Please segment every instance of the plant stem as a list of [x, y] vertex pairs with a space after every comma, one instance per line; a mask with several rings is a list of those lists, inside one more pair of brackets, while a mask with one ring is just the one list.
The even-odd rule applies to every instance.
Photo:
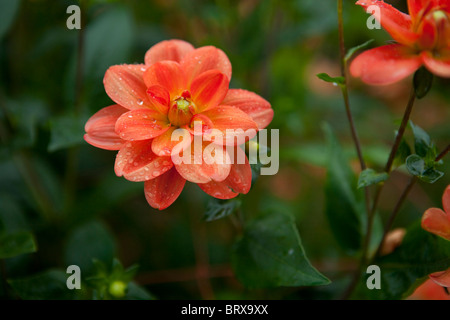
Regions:
[[[350, 127], [352, 137], [360, 164], [361, 171], [365, 170], [367, 167], [363, 157], [360, 141], [357, 132], [350, 106], [348, 87], [347, 69], [346, 54], [344, 34], [343, 13], [343, 0], [338, 0], [338, 21], [339, 41], [341, 65], [341, 74], [344, 79], [344, 85], [341, 86], [341, 89], [344, 101], [346, 113]], [[344, 295], [344, 296], [348, 297], [351, 293], [356, 285], [360, 275], [362, 268], [365, 264], [372, 231], [372, 225], [370, 217], [371, 212], [370, 209], [370, 196], [369, 187], [364, 187], [365, 195], [365, 200], [366, 210], [368, 217], [368, 221], [366, 233], [363, 243], [363, 247], [361, 259], [359, 266], [354, 274], [352, 282], [349, 288]]]
[[[416, 97], [414, 89], [412, 91], [405, 110], [402, 121], [397, 134], [388, 159], [384, 169], [385, 172], [389, 174], [391, 172], [393, 163], [395, 159], [396, 154], [403, 138], [405, 131], [407, 127]], [[372, 219], [375, 213], [384, 185], [385, 184], [381, 184], [377, 189], [375, 194], [374, 201], [372, 206], [371, 213]]]
[[443, 159], [445, 155], [449, 153], [450, 151], [450, 144], [436, 157], [435, 161], [437, 162]]

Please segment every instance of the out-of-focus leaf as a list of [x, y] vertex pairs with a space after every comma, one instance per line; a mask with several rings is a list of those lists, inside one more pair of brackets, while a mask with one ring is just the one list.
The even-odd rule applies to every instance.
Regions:
[[16, 233], [8, 234], [4, 234], [0, 236], [0, 259], [9, 258], [17, 256], [23, 254], [35, 252], [37, 248], [34, 238], [32, 234], [28, 232], [18, 232]]
[[[86, 27], [85, 50], [85, 60], [84, 69], [88, 77], [102, 78], [107, 69], [112, 65], [125, 63], [134, 39], [134, 25], [132, 16], [129, 10], [124, 7], [118, 7], [107, 10]], [[98, 86], [102, 86], [101, 82]]]
[[80, 226], [74, 230], [67, 240], [64, 257], [66, 265], [75, 265], [79, 266], [85, 276], [92, 275], [95, 269], [93, 262], [93, 258], [101, 261], [108, 265], [111, 264], [115, 255], [116, 246], [115, 242], [110, 233], [103, 224], [97, 221], [92, 221]]
[[291, 286], [306, 286], [325, 285], [331, 282], [327, 278], [320, 273], [311, 265], [306, 256], [293, 218], [289, 215], [282, 212], [263, 215], [264, 216], [248, 223], [245, 228], [243, 237], [238, 240], [233, 249], [232, 258], [232, 265], [238, 279], [246, 286], [251, 288], [266, 287]]
[[361, 247], [362, 241], [362, 236], [365, 232], [364, 228], [366, 215], [365, 210], [363, 190], [356, 188], [357, 183], [356, 178], [349, 165], [347, 159], [343, 156], [343, 152], [330, 127], [327, 124], [324, 128], [329, 147], [328, 159], [329, 159], [326, 184], [325, 189], [326, 201], [325, 212], [330, 224], [331, 229], [339, 244], [345, 249], [351, 251], [357, 250]]
[[17, 100], [8, 100], [6, 104], [8, 114], [8, 118], [10, 121], [14, 131], [14, 135], [12, 143], [15, 148], [28, 147], [34, 145], [38, 126], [46, 119], [47, 115], [46, 105], [39, 99], [25, 97]]
[[126, 295], [124, 299], [129, 300], [156, 300], [156, 297], [154, 296], [146, 290], [135, 283], [131, 281], [128, 285], [127, 291]]
[[12, 197], [5, 194], [0, 194], [0, 202], [1, 206], [0, 215], [0, 235], [2, 232], [7, 233], [13, 233], [19, 231], [25, 231], [29, 229], [26, 219], [23, 213], [22, 209], [16, 201]]
[[389, 175], [385, 172], [381, 173], [377, 173], [375, 170], [371, 169], [367, 169], [363, 171], [360, 174], [358, 182], [358, 188], [362, 188], [365, 187], [382, 182], [386, 181], [388, 179]]
[[447, 270], [450, 266], [450, 242], [432, 234], [422, 229], [419, 221], [407, 229], [406, 235], [401, 245], [392, 253], [388, 255], [377, 259], [374, 263], [380, 267], [381, 271], [381, 290], [369, 290], [365, 287], [366, 279], [362, 280], [362, 285], [359, 289], [360, 293], [374, 299], [399, 299], [403, 298], [413, 290], [412, 285], [417, 285], [416, 280], [420, 279], [434, 272]]
[[10, 28], [15, 19], [17, 14], [20, 7], [21, 1], [19, 0], [0, 0], [0, 41], [8, 31]]
[[77, 145], [83, 142], [84, 130], [85, 120], [74, 116], [63, 116], [52, 119], [50, 123], [51, 133], [50, 144], [49, 142], [48, 151], [52, 152]]
[[69, 290], [66, 283], [68, 275], [62, 271], [58, 270], [50, 270], [43, 273], [22, 279], [16, 279], [8, 280], [8, 282], [21, 299], [26, 300], [71, 300], [76, 298], [77, 290]]
[[204, 216], [204, 220], [208, 222], [220, 219], [232, 214], [239, 208], [241, 204], [240, 200], [236, 199], [223, 200], [214, 198], [211, 198], [208, 203]]

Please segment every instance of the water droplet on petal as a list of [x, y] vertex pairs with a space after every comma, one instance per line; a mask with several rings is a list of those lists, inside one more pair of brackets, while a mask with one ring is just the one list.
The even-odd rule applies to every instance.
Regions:
[[137, 103], [139, 105], [143, 105], [143, 100], [138, 100]]
[[154, 177], [156, 177], [160, 175], [160, 172], [158, 171], [154, 171], [153, 174]]

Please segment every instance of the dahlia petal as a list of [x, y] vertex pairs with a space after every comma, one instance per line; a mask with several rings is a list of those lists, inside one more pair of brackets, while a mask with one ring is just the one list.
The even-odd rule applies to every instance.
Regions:
[[246, 194], [249, 192], [251, 185], [252, 174], [250, 165], [244, 151], [238, 147], [234, 147], [234, 160], [231, 166], [230, 172], [227, 178], [223, 182], [210, 181], [210, 182], [198, 185], [203, 191], [212, 196], [219, 199], [230, 199], [236, 197], [239, 193]]
[[236, 107], [250, 115], [257, 125], [258, 129], [262, 129], [268, 126], [272, 120], [274, 115], [274, 112], [269, 102], [255, 93], [246, 90], [238, 89], [229, 89], [227, 94], [221, 104]]
[[90, 117], [85, 126], [86, 133], [84, 136], [85, 141], [94, 146], [102, 149], [111, 150], [119, 150], [125, 141], [121, 139], [115, 131], [115, 124], [118, 118], [124, 113], [129, 110], [117, 105], [111, 105], [100, 110], [92, 116]]
[[118, 65], [110, 67], [106, 72], [103, 80], [106, 92], [111, 99], [118, 104], [130, 110], [139, 109], [151, 106], [146, 92], [147, 88], [143, 80], [143, 75], [145, 70], [145, 66], [141, 64], [142, 65]]
[[144, 81], [147, 87], [151, 87], [155, 85], [158, 85], [163, 87], [170, 93], [170, 97], [172, 100], [178, 97], [185, 90], [186, 86], [185, 74], [178, 63], [174, 61], [162, 61], [154, 64], [148, 67], [143, 76]]
[[152, 140], [144, 140], [146, 141], [127, 142], [120, 150], [117, 155], [115, 165], [115, 172], [117, 176], [122, 176], [131, 181], [145, 181], [153, 179], [163, 174], [173, 167], [173, 164], [170, 157], [162, 157], [158, 156], [152, 152], [151, 148]]
[[229, 79], [224, 74], [217, 70], [211, 70], [203, 73], [199, 76], [194, 79], [190, 87], [191, 91], [192, 98], [197, 108], [197, 112], [204, 111], [215, 107], [222, 102], [226, 95], [228, 90], [229, 83]]
[[[432, 3], [428, 0], [408, 0], [408, 5], [409, 13], [413, 21], [415, 21], [417, 16], [418, 18], [424, 15], [423, 14], [422, 10], [426, 9], [427, 5]], [[419, 17], [418, 16], [420, 13], [420, 16]]]
[[169, 109], [170, 95], [169, 91], [163, 87], [159, 85], [155, 85], [150, 87], [147, 89], [147, 95], [149, 96], [149, 100], [154, 109], [159, 111], [159, 112], [163, 114], [167, 114]]
[[226, 200], [234, 198], [240, 194], [236, 193], [231, 190], [228, 185], [225, 181], [221, 182], [211, 181], [207, 183], [199, 183], [197, 184], [204, 192], [213, 197], [219, 199]]
[[144, 189], [145, 195], [147, 201], [153, 208], [157, 209], [162, 210], [168, 207], [178, 198], [182, 191], [184, 187], [186, 180], [180, 176], [175, 168], [173, 168], [161, 176], [154, 179], [146, 181], [144, 185]]
[[232, 166], [231, 167], [230, 173], [225, 181], [232, 190], [239, 193], [246, 194], [250, 191], [252, 178], [252, 171], [247, 157], [244, 151], [239, 147], [234, 147]]
[[450, 286], [450, 268], [445, 271], [439, 272], [434, 273], [429, 275], [430, 279], [437, 284], [443, 287], [445, 287], [449, 288]]
[[[185, 129], [178, 129], [172, 126], [171, 128], [159, 136], [153, 139], [152, 146], [152, 151], [156, 154], [160, 156], [170, 156], [172, 152], [178, 153], [190, 146], [192, 139], [191, 134]], [[181, 142], [180, 140], [172, 141], [172, 138], [175, 139], [178, 137], [181, 137]], [[175, 130], [180, 130], [175, 133], [177, 135], [173, 135]]]
[[443, 210], [436, 208], [429, 208], [424, 214], [422, 218], [422, 228], [429, 232], [430, 232], [443, 238], [450, 241], [450, 215], [445, 213]]
[[[215, 181], [219, 182], [225, 180], [229, 174], [231, 169], [231, 161], [227, 152], [225, 149], [212, 143], [202, 142], [202, 137], [195, 137], [191, 147], [187, 149], [183, 153], [184, 158], [179, 161], [172, 154], [172, 159], [179, 174], [188, 181], [195, 183], [207, 183], [211, 181]], [[198, 151], [195, 146], [196, 142], [199, 145]], [[213, 152], [215, 156], [212, 156]]]
[[167, 116], [162, 114], [157, 111], [150, 109], [139, 109], [130, 111], [120, 116], [116, 123], [115, 128], [116, 131], [123, 140], [147, 140], [159, 136], [169, 129], [170, 125], [167, 119]]
[[401, 45], [395, 44], [391, 45], [387, 45], [375, 48], [364, 52], [355, 58], [352, 62], [350, 68], [351, 74], [355, 77], [360, 77], [363, 82], [373, 85], [388, 85], [399, 81], [414, 73], [422, 64], [421, 58], [409, 52], [407, 48]]
[[179, 63], [186, 54], [194, 50], [194, 47], [189, 43], [185, 41], [176, 39], [174, 40], [168, 40], [160, 42], [153, 46], [146, 52], [145, 57], [145, 65], [151, 65], [160, 61], [169, 60], [174, 61]]
[[213, 109], [203, 112], [202, 114], [211, 120], [214, 129], [219, 130], [221, 134], [222, 142], [215, 140], [218, 143], [229, 145], [240, 145], [251, 139], [256, 135], [258, 128], [256, 124], [248, 114], [241, 110], [231, 106], [221, 105]]
[[360, 5], [366, 9], [372, 6], [378, 6], [380, 10], [380, 17], [378, 17], [382, 26], [392, 37], [395, 40], [402, 44], [408, 45], [412, 45], [417, 38], [417, 34], [412, 31], [412, 24], [411, 17], [408, 15], [399, 11], [391, 5], [382, 1], [372, 0], [360, 0], [355, 3]]
[[443, 208], [447, 215], [450, 217], [450, 184], [445, 190], [442, 198]]
[[426, 67], [433, 73], [438, 76], [448, 78], [450, 77], [450, 55], [448, 55], [442, 58], [437, 58], [433, 57], [431, 53], [427, 52], [422, 52], [421, 56]]
[[186, 54], [182, 60], [181, 65], [183, 69], [188, 77], [188, 83], [190, 83], [198, 76], [204, 72], [211, 70], [217, 70], [223, 73], [229, 79], [231, 79], [232, 71], [231, 64], [226, 54], [221, 50], [215, 47], [211, 46], [206, 46], [194, 50]]

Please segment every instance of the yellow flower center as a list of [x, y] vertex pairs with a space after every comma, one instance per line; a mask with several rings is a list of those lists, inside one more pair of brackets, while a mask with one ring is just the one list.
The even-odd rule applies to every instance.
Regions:
[[184, 91], [181, 96], [175, 99], [171, 104], [168, 115], [169, 120], [173, 126], [181, 127], [185, 125], [190, 123], [191, 119], [195, 113], [195, 105], [192, 101], [189, 91]]

